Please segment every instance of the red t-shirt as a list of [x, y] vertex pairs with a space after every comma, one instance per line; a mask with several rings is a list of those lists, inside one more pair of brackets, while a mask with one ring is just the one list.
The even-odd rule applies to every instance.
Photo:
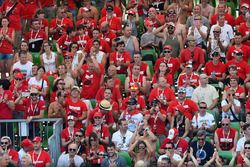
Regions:
[[247, 78], [246, 77], [246, 74], [250, 74], [250, 69], [248, 63], [243, 60], [239, 61], [241, 62], [236, 62], [234, 58], [233, 60], [228, 61], [226, 64], [226, 68], [228, 69], [230, 65], [236, 65], [238, 73], [238, 76], [243, 79]]
[[[98, 150], [90, 149], [85, 149], [90, 152], [86, 152], [87, 157], [88, 155], [93, 156], [98, 154], [96, 153], [105, 153], [105, 149], [103, 145], [99, 144], [98, 148], [96, 149]], [[91, 164], [101, 164], [103, 159], [105, 158], [98, 156], [96, 157], [98, 158], [96, 158], [92, 160], [91, 159]]]
[[9, 149], [8, 154], [11, 160], [17, 162], [19, 161], [19, 155], [17, 151], [12, 149]]
[[117, 35], [112, 31], [108, 31], [110, 32], [103, 34], [105, 33], [101, 33], [100, 36], [100, 38], [104, 39], [105, 41], [109, 43], [110, 47], [112, 44], [113, 39], [117, 37]]
[[77, 8], [76, 7], [75, 0], [67, 0], [68, 4], [68, 8], [69, 10], [73, 10]]
[[[123, 63], [130, 62], [131, 60], [131, 58], [129, 52], [126, 51], [121, 54], [121, 55], [117, 52], [112, 52], [110, 55], [110, 63], [113, 62], [114, 62], [114, 63], [117, 67], [117, 62], [119, 61]], [[117, 74], [126, 74], [127, 72], [127, 68], [121, 67], [120, 66], [120, 70], [117, 70]]]
[[[0, 119], [12, 119], [13, 115], [12, 117], [12, 112], [11, 110], [6, 103], [1, 102], [0, 105]], [[11, 91], [9, 90], [4, 90], [4, 92], [1, 96], [0, 94], [0, 99], [4, 99], [6, 96], [8, 101], [10, 100], [13, 100], [13, 96]]]
[[[73, 27], [73, 23], [69, 18], [65, 18], [58, 20], [60, 19], [55, 18], [51, 20], [49, 28], [52, 28], [53, 30], [58, 26], [63, 27], [62, 33], [66, 33], [67, 26], [68, 27]], [[57, 31], [53, 36], [53, 39], [56, 40], [60, 38], [61, 37], [61, 33], [60, 35]]]
[[[17, 92], [21, 94], [23, 93], [21, 92], [25, 92], [28, 91], [28, 86], [24, 84], [21, 85], [21, 86], [17, 88]], [[13, 110], [18, 111], [25, 111], [25, 105], [21, 104], [15, 104], [15, 109]], [[13, 92], [15, 88], [15, 86], [13, 83], [9, 88], [10, 91]], [[14, 100], [15, 100], [19, 97], [13, 95]]]
[[[30, 44], [34, 42], [35, 43], [39, 42], [37, 41], [43, 41], [47, 39], [46, 33], [42, 30], [37, 30], [39, 31], [35, 32], [32, 30], [28, 32], [25, 34], [25, 40], [28, 41], [29, 45]], [[40, 45], [42, 46], [42, 42], [41, 43]], [[33, 47], [32, 49], [34, 49]]]
[[[99, 49], [105, 53], [110, 53], [111, 51], [110, 47], [107, 41], [106, 41], [102, 39], [100, 39], [100, 48]], [[92, 39], [88, 40], [88, 41], [85, 47], [84, 51], [88, 53], [89, 53], [91, 48], [92, 48], [93, 44], [93, 39]]]
[[[152, 19], [148, 17], [147, 16], [144, 20], [144, 23], [148, 22], [152, 22], [154, 27], [157, 28], [161, 26], [162, 25], [158, 24], [156, 19]], [[158, 20], [162, 20], [162, 15], [157, 15], [156, 18], [157, 16]]]
[[[247, 62], [248, 62], [248, 58], [250, 57], [250, 47], [246, 45], [242, 44], [244, 45], [241, 45], [240, 49], [242, 50], [243, 54], [243, 60]], [[233, 45], [229, 47], [228, 50], [226, 57], [227, 61], [234, 59], [233, 53], [236, 48], [235, 45]]]
[[167, 112], [168, 113], [172, 113], [172, 116], [174, 116], [175, 107], [178, 105], [182, 105], [185, 109], [185, 112], [184, 113], [186, 117], [190, 120], [192, 120], [193, 116], [198, 110], [198, 105], [193, 101], [189, 99], [185, 99], [185, 101], [181, 104], [176, 100], [171, 102], [169, 105]]
[[191, 51], [187, 48], [183, 50], [180, 54], [180, 63], [184, 64], [184, 66], [185, 66], [187, 62], [192, 61], [193, 63], [193, 69], [196, 70], [197, 70], [197, 69], [200, 64], [204, 64], [205, 62], [204, 57], [204, 53], [202, 49], [198, 47], [195, 47], [193, 52], [194, 54], [192, 59], [191, 55]]
[[[137, 99], [137, 107], [136, 105], [137, 110], [141, 111], [146, 109], [146, 105], [145, 100], [143, 96], [137, 96], [136, 101]], [[121, 110], [126, 110], [128, 106], [126, 102], [132, 97], [130, 96], [126, 97], [125, 99], [123, 99], [122, 103]]]
[[[122, 13], [121, 8], [120, 8], [116, 6], [113, 7], [114, 11], [114, 14], [113, 15], [117, 17], [122, 17]], [[101, 18], [106, 16], [106, 9], [104, 6], [101, 11]]]
[[215, 71], [215, 76], [218, 77], [222, 77], [222, 74], [225, 73], [226, 73], [226, 68], [224, 63], [220, 62], [216, 65], [214, 65], [212, 61], [210, 61], [206, 63], [205, 66], [204, 71], [209, 77], [213, 71], [214, 73]]
[[[18, 3], [15, 7], [13, 11], [9, 14], [8, 18], [9, 20], [9, 27], [13, 28], [18, 31], [21, 31], [22, 30], [21, 21], [21, 17], [24, 10], [24, 6], [20, 3]], [[0, 11], [4, 13], [5, 15], [14, 5], [14, 3], [9, 0], [5, 0], [7, 1], [4, 1], [0, 9]]]
[[84, 36], [77, 35], [79, 36], [75, 36], [74, 41], [75, 42], [77, 42], [79, 49], [80, 50], [84, 50], [86, 45], [88, 41], [89, 40], [90, 40], [89, 36], [83, 35]]
[[100, 63], [99, 66], [101, 72], [99, 73], [96, 72], [90, 73], [88, 69], [88, 65], [86, 64], [85, 63], [82, 67], [84, 73], [85, 74], [81, 75], [82, 84], [83, 82], [81, 96], [82, 97], [86, 99], [94, 99], [96, 95], [96, 94], [100, 87], [100, 83], [102, 76], [104, 72], [104, 69], [102, 65]]
[[239, 15], [236, 19], [235, 21], [235, 25], [240, 25], [246, 22], [246, 19], [242, 16], [244, 15]]
[[[177, 143], [177, 145], [175, 145], [174, 149], [177, 150], [183, 154], [184, 154], [187, 149], [189, 145], [187, 141], [185, 139], [181, 139], [181, 137]], [[170, 139], [166, 138], [165, 138], [162, 143], [160, 147], [160, 149], [165, 149], [166, 144], [170, 142]]]
[[48, 20], [44, 19], [41, 19], [43, 20], [39, 21], [40, 26], [40, 30], [45, 31], [45, 28], [48, 27], [49, 27]]
[[121, 20], [117, 17], [113, 16], [111, 19], [107, 19], [106, 15], [105, 17], [102, 17], [99, 22], [100, 26], [104, 21], [107, 21], [109, 23], [110, 29], [111, 30], [118, 31], [122, 29], [121, 22]]
[[[167, 73], [165, 76], [165, 79], [168, 81], [166, 82], [172, 86], [173, 84], [173, 76], [171, 74]], [[155, 73], [157, 74], [154, 74], [152, 80], [152, 84], [153, 84], [157, 83], [159, 78], [159, 74]]]
[[[0, 42], [0, 53], [7, 54], [12, 54], [13, 52], [13, 47], [11, 43], [7, 40], [6, 39], [2, 39]], [[0, 30], [0, 34], [4, 34], [3, 33], [9, 36], [11, 39], [13, 34], [14, 33], [14, 29], [12, 28], [8, 28], [6, 33], [4, 33], [3, 29], [1, 28]]]
[[[239, 32], [242, 33], [243, 37], [247, 36], [250, 32], [250, 27], [248, 27], [246, 23], [244, 23], [240, 25], [238, 29]], [[249, 39], [246, 41], [242, 43], [246, 45], [249, 46], [250, 46], [250, 40]]]
[[[234, 21], [234, 17], [231, 15], [227, 13], [225, 13], [225, 17], [226, 23], [232, 26], [232, 28], [235, 24]], [[218, 14], [216, 14], [212, 16], [211, 21], [211, 26], [217, 24]]]
[[23, 10], [22, 14], [22, 18], [25, 19], [32, 19], [35, 15], [36, 11], [38, 7], [38, 0], [27, 0], [29, 1], [25, 0], [19, 0], [20, 4], [21, 2], [25, 8], [25, 9], [29, 9], [27, 10]]
[[174, 76], [176, 72], [177, 71], [178, 71], [180, 67], [180, 63], [179, 59], [171, 57], [169, 60], [167, 60], [163, 57], [158, 59], [157, 59], [155, 64], [154, 67], [155, 72], [159, 70], [159, 66], [161, 62], [165, 62], [168, 66], [169, 73], [174, 77]]
[[[152, 89], [152, 90], [149, 96], [148, 101], [151, 102], [156, 98], [163, 100], [167, 100], [165, 101], [170, 102], [176, 99], [174, 91], [171, 88], [167, 87], [163, 90], [158, 89], [160, 88], [156, 88]], [[166, 110], [167, 110], [168, 106], [162, 104], [161, 107], [161, 109]]]
[[236, 130], [231, 128], [230, 127], [230, 131], [229, 134], [224, 134], [224, 132], [222, 128], [217, 128], [215, 133], [217, 134], [220, 147], [223, 151], [227, 151], [231, 150], [234, 146], [234, 141], [236, 133]]
[[28, 116], [35, 116], [40, 115], [41, 110], [44, 110], [45, 109], [45, 105], [44, 101], [40, 100], [39, 99], [37, 103], [31, 103], [31, 99], [27, 98], [26, 98], [24, 99], [23, 100], [23, 104], [25, 107], [25, 111], [24, 116], [25, 120]]
[[[161, 134], [165, 135], [166, 134], [166, 130], [165, 127], [166, 123], [161, 120], [156, 112], [154, 112], [151, 116], [150, 114], [150, 110], [148, 110], [144, 113], [145, 117], [146, 115], [150, 115], [150, 117], [148, 121], [149, 124], [153, 133], [156, 134]], [[166, 110], [160, 110], [160, 112], [161, 114], [166, 116], [167, 115]]]
[[[241, 96], [239, 95], [245, 92], [245, 90], [243, 86], [238, 86], [236, 90], [235, 91], [235, 96], [238, 98]], [[227, 86], [225, 89], [226, 91], [230, 89], [231, 88]]]
[[33, 163], [34, 167], [45, 167], [47, 163], [51, 163], [51, 159], [49, 153], [43, 150], [42, 150], [40, 154], [37, 154], [33, 151], [29, 152], [30, 155], [32, 160], [32, 165]]
[[[75, 128], [74, 129], [73, 133], [70, 133], [68, 128], [66, 128], [62, 130], [61, 135], [61, 139], [65, 139], [66, 142], [70, 140], [70, 138], [73, 138], [75, 134], [75, 133], [79, 131], [79, 129]], [[61, 146], [61, 152], [65, 151], [66, 149], [66, 147]]]
[[70, 44], [74, 41], [76, 41], [75, 38], [75, 37], [70, 38], [67, 34], [63, 34], [57, 41], [58, 44], [62, 50], [62, 51], [67, 52], [65, 51], [69, 50], [69, 48]]
[[245, 106], [246, 108], [246, 109], [250, 110], [250, 97], [246, 102]]
[[39, 0], [42, 7], [50, 7], [54, 5], [54, 1], [43, 0]]
[[[141, 62], [140, 71], [140, 75], [147, 76], [147, 72], [148, 64], [143, 62]], [[134, 65], [134, 63], [130, 63], [132, 64], [129, 64], [129, 69], [132, 74], [132, 69]]]
[[[100, 134], [102, 139], [106, 139], [105, 138], [110, 136], [109, 130], [107, 126], [103, 125], [102, 124], [102, 128], [95, 133]], [[89, 137], [91, 133], [92, 133], [94, 129], [93, 130], [94, 126], [95, 125], [91, 124], [87, 126], [85, 136], [88, 137]]]
[[128, 78], [129, 87], [135, 86], [139, 85], [140, 87], [143, 86], [144, 82], [143, 84], [143, 80], [145, 76], [141, 75], [140, 75], [137, 77], [132, 76], [134, 75], [130, 75], [126, 78]]
[[[113, 115], [112, 110], [108, 112], [104, 115], [103, 114], [103, 119], [105, 123], [105, 124], [109, 125], [114, 123]], [[90, 119], [88, 120], [92, 122], [90, 123], [94, 123], [94, 118], [93, 117], [96, 112], [99, 112], [99, 107], [96, 107], [96, 108], [91, 111], [90, 111], [88, 119]]]
[[[190, 86], [195, 86], [195, 87], [199, 86], [199, 75], [195, 74], [197, 73], [193, 73], [190, 75], [185, 74], [187, 73], [181, 73], [179, 76], [177, 81], [178, 87], [180, 87], [185, 86], [183, 87]], [[188, 80], [190, 83], [187, 83]]]
[[92, 37], [92, 30], [97, 27], [97, 24], [95, 20], [91, 18], [87, 18], [89, 19], [82, 19], [77, 21], [76, 24], [76, 26], [77, 28], [79, 24], [80, 26], [80, 24], [87, 27], [87, 28], [83, 30], [85, 35], [91, 37]]
[[[111, 99], [112, 99], [117, 102], [118, 102], [118, 100], [122, 98], [121, 93], [119, 87], [117, 87], [113, 86], [112, 91], [112, 95]], [[104, 99], [104, 95], [105, 87], [101, 87], [98, 91], [95, 97], [95, 99], [99, 102]]]
[[[86, 105], [84, 101], [78, 100], [77, 102], [73, 102], [70, 97], [65, 100], [66, 112], [67, 117], [69, 115], [73, 115], [78, 118], [82, 116], [83, 112], [87, 112], [88, 110]], [[78, 120], [75, 125], [75, 128], [79, 128], [79, 129], [83, 127], [82, 121], [80, 120]]]

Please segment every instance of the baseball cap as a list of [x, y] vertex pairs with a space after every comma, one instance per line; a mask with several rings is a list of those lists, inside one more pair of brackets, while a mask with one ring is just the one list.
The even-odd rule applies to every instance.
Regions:
[[137, 104], [137, 100], [134, 98], [130, 98], [126, 103], [129, 105], [136, 105]]
[[67, 118], [67, 120], [75, 120], [75, 117], [73, 115], [69, 115]]
[[173, 50], [172, 46], [170, 45], [165, 45], [164, 48], [165, 49]]
[[14, 70], [13, 68], [13, 73], [17, 72], [21, 72], [20, 68], [15, 68]]
[[171, 140], [175, 139], [178, 135], [178, 130], [175, 128], [173, 128], [169, 130], [168, 137], [167, 138]]
[[79, 92], [80, 92], [80, 88], [77, 86], [73, 86], [71, 90], [71, 91], [76, 90]]
[[185, 67], [190, 68], [192, 68], [193, 67], [192, 63], [190, 63], [188, 62]]
[[95, 112], [93, 118], [98, 117], [102, 117], [102, 113], [100, 112]]
[[99, 107], [100, 109], [109, 111], [112, 110], [112, 106], [111, 106], [110, 102], [104, 99], [105, 100], [103, 100], [100, 102]]
[[24, 75], [20, 72], [18, 72], [15, 76], [15, 78], [22, 79], [24, 78]]
[[247, 3], [243, 3], [241, 6], [241, 7], [245, 7], [249, 9], [249, 5]]
[[186, 93], [186, 88], [182, 87], [181, 86], [178, 90], [178, 94], [179, 92], [183, 92]]
[[39, 136], [37, 136], [31, 141], [34, 142], [41, 142], [42, 140], [43, 139]]
[[135, 11], [133, 10], [129, 10], [128, 9], [127, 14], [130, 14], [135, 15]]
[[238, 55], [242, 55], [243, 53], [243, 51], [239, 48], [238, 48], [234, 50], [234, 53]]
[[28, 139], [27, 138], [25, 139], [21, 142], [21, 146], [24, 147], [34, 148], [33, 147], [33, 146], [32, 142]]

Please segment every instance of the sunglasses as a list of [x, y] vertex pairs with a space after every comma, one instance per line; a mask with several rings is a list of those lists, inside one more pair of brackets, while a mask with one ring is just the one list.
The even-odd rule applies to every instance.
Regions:
[[222, 126], [229, 126], [229, 124], [226, 124], [222, 123]]
[[104, 156], [105, 155], [101, 153], [97, 154], [100, 156]]
[[60, 85], [65, 85], [65, 83], [57, 83]]
[[208, 107], [200, 107], [200, 109], [206, 109]]
[[129, 16], [133, 16], [133, 14], [128, 14]]
[[94, 119], [101, 119], [101, 117], [94, 117]]
[[168, 150], [172, 149], [172, 147], [165, 147], [166, 150]]
[[142, 146], [144, 147], [139, 147], [139, 149], [145, 149], [147, 147]]
[[244, 149], [250, 149], [250, 147], [244, 147]]
[[20, 78], [15, 78], [16, 81], [22, 81], [22, 79]]
[[76, 152], [76, 149], [69, 148], [69, 151], [72, 152]]
[[240, 53], [237, 53], [234, 55], [238, 56], [242, 56], [244, 54]]
[[213, 33], [220, 33], [220, 31], [213, 31]]
[[172, 15], [176, 14], [175, 11], [170, 11], [166, 13], [168, 14], [166, 15]]
[[77, 135], [76, 133], [75, 137], [83, 137], [83, 135]]
[[30, 96], [37, 96], [38, 94], [31, 93]]
[[204, 138], [198, 138], [199, 141], [204, 141], [206, 139]]
[[171, 51], [163, 51], [163, 53], [171, 53]]
[[235, 96], [235, 94], [229, 94], [229, 96]]
[[64, 57], [64, 59], [71, 59], [71, 57], [66, 57], [68, 56]]
[[172, 30], [176, 28], [172, 26], [168, 26], [168, 29]]
[[7, 142], [1, 142], [1, 145], [7, 145], [9, 143]]
[[77, 48], [77, 46], [73, 46], [70, 48]]

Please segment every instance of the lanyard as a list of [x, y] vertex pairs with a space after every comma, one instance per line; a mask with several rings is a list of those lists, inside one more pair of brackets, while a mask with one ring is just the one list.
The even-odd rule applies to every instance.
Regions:
[[41, 149], [40, 153], [39, 153], [37, 158], [35, 162], [34, 155], [35, 150], [32, 155], [33, 161], [33, 163], [36, 167], [36, 164], [38, 161], [40, 157], [42, 151]]
[[229, 134], [228, 132], [226, 139], [225, 137], [225, 136], [224, 129], [222, 133], [223, 133], [223, 138], [227, 140], [224, 141], [227, 143], [228, 143], [228, 139], [230, 134], [230, 130], [229, 129]]
[[58, 25], [60, 27], [64, 26], [63, 25], [64, 18], [61, 19], [63, 20], [61, 20], [59, 25], [58, 23], [58, 19], [56, 19], [56, 25]]
[[31, 32], [31, 40], [33, 43], [34, 39], [36, 39], [38, 35], [40, 30], [37, 31], [34, 38], [33, 37], [33, 29]]
[[33, 109], [33, 104], [31, 103], [29, 110], [28, 108], [28, 113], [30, 113], [30, 111], [33, 112], [34, 116], [35, 115], [38, 105], [38, 103], [36, 103], [34, 108]]

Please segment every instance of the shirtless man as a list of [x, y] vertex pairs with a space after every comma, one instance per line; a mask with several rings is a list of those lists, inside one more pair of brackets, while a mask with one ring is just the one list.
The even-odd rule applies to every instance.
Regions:
[[211, 20], [212, 15], [213, 17], [214, 11], [214, 7], [211, 6], [208, 2], [208, 0], [201, 0], [201, 5], [200, 3], [201, 9], [201, 15], [205, 17], [209, 20]]
[[90, 18], [94, 19], [97, 23], [98, 21], [98, 17], [99, 19], [98, 15], [99, 16], [97, 8], [91, 5], [91, 0], [84, 0], [83, 3], [83, 7], [80, 8], [78, 13], [77, 18], [78, 20], [82, 19], [82, 14], [84, 6], [85, 7], [89, 9], [90, 9]]

